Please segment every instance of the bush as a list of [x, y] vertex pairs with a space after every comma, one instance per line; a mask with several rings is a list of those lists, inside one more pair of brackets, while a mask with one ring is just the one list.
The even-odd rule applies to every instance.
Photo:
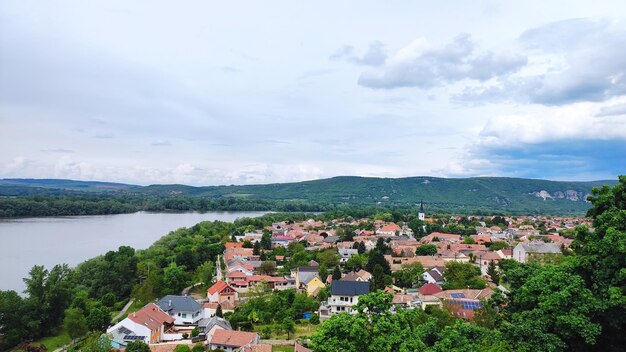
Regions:
[[309, 319], [309, 322], [316, 325], [320, 323], [320, 320], [318, 315], [314, 314], [313, 313]]

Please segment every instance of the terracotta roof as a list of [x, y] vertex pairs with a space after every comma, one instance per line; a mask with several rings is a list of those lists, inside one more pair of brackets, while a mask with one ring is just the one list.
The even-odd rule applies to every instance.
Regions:
[[128, 315], [128, 318], [132, 321], [136, 323], [147, 327], [151, 330], [157, 330], [162, 324], [167, 323], [173, 323], [174, 319], [164, 312], [160, 307], [153, 303], [152, 303], [145, 306], [138, 311]]
[[219, 281], [218, 281], [207, 290], [208, 294], [211, 295], [217, 292], [221, 292], [221, 291], [229, 286], [228, 284], [221, 280]]
[[442, 292], [442, 289], [437, 285], [433, 283], [428, 283], [423, 286], [419, 288], [419, 293], [425, 295], [433, 295], [436, 293]]
[[305, 347], [296, 342], [294, 348], [294, 352], [313, 352], [312, 350]]
[[227, 277], [230, 278], [244, 278], [248, 276], [244, 273], [239, 271], [234, 271], [230, 273], [228, 273]]
[[257, 333], [239, 331], [229, 330], [223, 330], [219, 329], [221, 330], [216, 330], [210, 341], [210, 344], [226, 346], [234, 347], [238, 348], [250, 343], [258, 337]]
[[272, 352], [272, 345], [270, 344], [254, 344], [256, 345], [252, 345], [246, 346], [239, 351], [241, 352]]

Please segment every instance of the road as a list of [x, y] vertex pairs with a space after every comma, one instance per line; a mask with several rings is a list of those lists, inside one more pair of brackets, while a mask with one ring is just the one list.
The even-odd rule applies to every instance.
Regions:
[[224, 280], [223, 279], [224, 275], [221, 267], [221, 255], [218, 255], [216, 262], [216, 281]]
[[130, 299], [129, 301], [123, 308], [116, 316], [112, 318], [112, 321], [116, 321], [118, 319], [123, 316], [130, 307], [134, 301], [134, 299]]

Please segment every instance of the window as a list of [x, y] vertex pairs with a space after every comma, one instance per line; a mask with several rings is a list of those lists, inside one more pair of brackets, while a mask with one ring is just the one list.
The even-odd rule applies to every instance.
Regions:
[[185, 314], [184, 312], [182, 315], [182, 318], [186, 318], [187, 316], [186, 312]]

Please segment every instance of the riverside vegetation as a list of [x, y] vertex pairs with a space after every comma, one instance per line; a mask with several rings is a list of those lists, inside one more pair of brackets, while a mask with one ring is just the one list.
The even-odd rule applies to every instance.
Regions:
[[[571, 253], [555, 263], [545, 264], [503, 261], [499, 268], [502, 279], [511, 290], [506, 295], [498, 291], [477, 314], [475, 322], [460, 321], [441, 310], [390, 310], [391, 297], [379, 290], [359, 300], [359, 313], [355, 315], [339, 314], [322, 323], [311, 336], [311, 347], [316, 351], [584, 351], [620, 351], [626, 342], [623, 332], [626, 325], [626, 184], [626, 176], [620, 176], [617, 185], [594, 189], [590, 199], [592, 206], [587, 215], [593, 219], [594, 232], [585, 227], [576, 228]], [[310, 214], [269, 214], [263, 217], [239, 219], [232, 223], [206, 222], [171, 232], [145, 250], [138, 251], [126, 246], [89, 260], [72, 269], [63, 264], [48, 269], [36, 265], [25, 280], [27, 297], [22, 297], [13, 291], [0, 291], [0, 349], [9, 349], [40, 337], [57, 334], [63, 327], [73, 338], [94, 332], [80, 348], [85, 351], [107, 350], [97, 337], [110, 324], [111, 312], [118, 310], [131, 297], [144, 304], [164, 294], [177, 293], [192, 282], [212, 282], [215, 261], [233, 235], [283, 220], [300, 221], [314, 216]], [[270, 325], [288, 332], [293, 331], [291, 322], [316, 306], [317, 302], [292, 291], [278, 293], [260, 294], [238, 308], [229, 318], [240, 329], [255, 329]], [[291, 257], [284, 270], [316, 259], [330, 269], [335, 259], [323, 251], [305, 251], [303, 246], [298, 243], [274, 253]], [[363, 255], [364, 262], [378, 262], [377, 249]], [[319, 214], [322, 218], [339, 214]], [[397, 279], [413, 281], [400, 275]], [[274, 317], [267, 312], [280, 312]]]

